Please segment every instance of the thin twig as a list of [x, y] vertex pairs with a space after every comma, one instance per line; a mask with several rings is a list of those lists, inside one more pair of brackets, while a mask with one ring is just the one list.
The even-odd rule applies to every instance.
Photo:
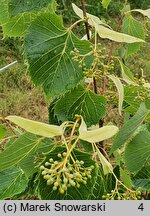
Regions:
[[85, 19], [85, 25], [86, 31], [87, 39], [90, 40], [90, 35], [88, 23], [87, 18], [85, 5], [85, 1], [83, 0], [81, 0], [82, 7], [83, 13], [83, 15]]
[[[113, 41], [112, 40], [111, 45], [108, 57], [107, 61], [107, 65], [109, 65], [111, 60], [114, 47], [116, 43], [117, 42]], [[119, 20], [117, 30], [115, 31], [119, 32], [121, 29], [123, 19], [124, 15], [124, 13]]]
[[[111, 61], [112, 56], [114, 47], [115, 45], [115, 41], [112, 41], [111, 44], [109, 54], [107, 60], [107, 65], [109, 65]], [[107, 86], [106, 88], [107, 84], [107, 78], [105, 75], [103, 81], [102, 85], [102, 89], [101, 94], [104, 95], [106, 94]], [[121, 29], [123, 19], [124, 15], [123, 13], [120, 19], [119, 18], [118, 26], [116, 31], [119, 32]], [[102, 127], [104, 123], [104, 119], [101, 119], [99, 122], [99, 127]], [[102, 140], [101, 142], [99, 142], [100, 145], [103, 150], [104, 143]]]
[[[86, 10], [85, 5], [85, 1], [83, 0], [81, 0], [82, 7], [84, 19], [85, 19], [85, 26], [87, 38], [87, 40], [90, 40], [90, 34], [89, 27], [87, 19]], [[93, 89], [96, 94], [97, 94], [97, 84], [96, 79], [97, 78], [93, 77]]]
[[83, 19], [81, 19], [77, 21], [71, 25], [68, 29], [68, 30], [72, 30], [77, 24], [85, 20]]
[[6, 142], [6, 141], [11, 139], [12, 138], [18, 138], [18, 136], [17, 135], [13, 135], [13, 136], [6, 137], [1, 140], [0, 144]]
[[[111, 43], [109, 54], [107, 60], [107, 65], [109, 65], [112, 57], [114, 47], [116, 43], [117, 42], [113, 41]], [[102, 89], [102, 95], [105, 95], [106, 91], [107, 79], [106, 75], [103, 80]], [[116, 31], [119, 32], [121, 29], [123, 19], [124, 15], [123, 13], [120, 19], [119, 18], [118, 26]]]

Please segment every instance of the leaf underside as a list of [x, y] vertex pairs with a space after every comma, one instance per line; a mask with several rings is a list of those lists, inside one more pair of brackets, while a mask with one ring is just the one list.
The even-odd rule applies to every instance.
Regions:
[[125, 153], [125, 163], [127, 167], [128, 170], [132, 172], [135, 172], [141, 169], [145, 164], [148, 159], [150, 159], [150, 132], [148, 131], [141, 131], [140, 133], [136, 135], [130, 143], [126, 146]]
[[74, 120], [75, 114], [78, 114], [82, 116], [84, 120], [88, 127], [89, 126], [94, 125], [98, 123], [100, 119], [104, 116], [106, 111], [106, 106], [105, 108], [106, 101], [105, 97], [97, 95], [90, 90], [89, 89], [85, 89], [80, 85], [70, 92], [65, 94], [56, 104], [54, 107], [54, 112], [58, 119], [62, 121], [70, 120]]
[[30, 74], [33, 81], [36, 85], [41, 85], [46, 93], [48, 95], [53, 97], [58, 95], [63, 94], [68, 91], [72, 88], [76, 86], [79, 81], [83, 78], [83, 74], [82, 69], [79, 65], [79, 62], [73, 61], [70, 52], [76, 48], [82, 54], [86, 54], [91, 50], [89, 41], [82, 41], [77, 38], [70, 30], [64, 28], [62, 22], [62, 18], [54, 14], [46, 13], [42, 13], [36, 18], [29, 29], [27, 36], [25, 38], [25, 48], [28, 61]]
[[0, 154], [0, 172], [12, 166], [17, 164], [34, 152], [35, 152], [37, 148], [38, 148], [42, 141], [38, 137], [34, 135], [29, 133], [25, 133], [15, 140], [11, 141], [10, 142], [9, 146], [1, 153]]
[[26, 189], [28, 181], [28, 180], [21, 169], [19, 167], [15, 166], [13, 167], [8, 169], [2, 172], [0, 172], [0, 199], [3, 200], [12, 197], [17, 194], [21, 193], [22, 192]]
[[45, 0], [41, 1], [31, 0], [1, 0], [0, 13], [0, 24], [2, 25], [3, 33], [4, 37], [8, 36], [9, 37], [15, 37], [20, 36], [18, 37], [23, 37], [27, 31], [27, 30], [31, 24], [31, 23], [36, 17], [40, 10], [41, 11], [47, 11], [50, 13], [54, 13], [56, 9], [55, 1], [53, 0]]
[[147, 110], [144, 103], [141, 103], [141, 104], [138, 110], [134, 116], [124, 124], [120, 130], [115, 138], [114, 142], [111, 149], [110, 154], [112, 153], [119, 148], [129, 140], [130, 140], [133, 135], [133, 134], [143, 121], [148, 114], [149, 113], [148, 108]]
[[[130, 15], [127, 14], [124, 18], [123, 20], [122, 29], [123, 32], [132, 36], [145, 40], [145, 31], [143, 26], [142, 23], [136, 20]], [[142, 44], [143, 43], [133, 43], [131, 44], [126, 44], [127, 54], [127, 55], [131, 55], [137, 52], [140, 48]]]
[[9, 9], [9, 11], [11, 16], [15, 16], [19, 13], [34, 11], [37, 11], [43, 8], [45, 8], [54, 1], [52, 0], [41, 0], [43, 1], [39, 0], [9, 0], [9, 5], [8, 3]]

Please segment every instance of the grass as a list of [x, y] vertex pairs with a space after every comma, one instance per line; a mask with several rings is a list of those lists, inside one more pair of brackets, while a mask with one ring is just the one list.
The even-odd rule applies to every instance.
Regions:
[[47, 103], [46, 98], [41, 88], [34, 86], [30, 79], [28, 73], [27, 75], [27, 70], [23, 63], [23, 59], [19, 58], [18, 60], [18, 56], [21, 56], [19, 52], [15, 47], [15, 46], [18, 41], [12, 40], [13, 39], [8, 39], [4, 41], [2, 39], [2, 34], [0, 34], [0, 68], [16, 60], [16, 59], [20, 62], [16, 64], [0, 73], [0, 115], [1, 117], [5, 117], [9, 115], [17, 115], [39, 121], [46, 122], [48, 121], [48, 114]]

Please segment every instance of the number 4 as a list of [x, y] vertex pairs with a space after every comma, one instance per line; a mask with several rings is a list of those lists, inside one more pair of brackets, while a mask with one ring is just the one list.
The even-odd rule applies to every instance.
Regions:
[[138, 208], [139, 210], [143, 211], [144, 209], [143, 203], [141, 203]]

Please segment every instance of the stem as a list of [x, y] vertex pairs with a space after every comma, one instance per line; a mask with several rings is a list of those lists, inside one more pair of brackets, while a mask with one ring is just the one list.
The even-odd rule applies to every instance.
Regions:
[[90, 35], [89, 28], [87, 20], [86, 10], [85, 6], [85, 2], [86, 1], [82, 0], [81, 1], [83, 13], [83, 15], [85, 19], [85, 25], [86, 31], [87, 39], [90, 40]]
[[78, 117], [72, 128], [69, 141], [68, 144], [69, 145], [71, 145], [72, 140], [74, 132], [79, 120], [79, 119]]
[[62, 137], [62, 138], [67, 150], [68, 152], [69, 150], [69, 149], [65, 138], [63, 134]]
[[96, 79], [97, 78], [93, 77], [93, 86], [95, 94], [99, 93], [97, 91], [97, 84]]
[[18, 138], [18, 136], [16, 135], [12, 135], [14, 136], [10, 136], [5, 138], [0, 141], [0, 145], [1, 144], [12, 138]]
[[14, 130], [16, 129], [11, 125], [11, 124], [8, 120], [8, 128], [14, 135], [15, 137], [16, 135], [16, 134]]
[[71, 25], [68, 29], [68, 30], [72, 30], [77, 24], [84, 21], [84, 19], [81, 19], [77, 21]]
[[[107, 65], [109, 65], [111, 60], [114, 47], [116, 43], [117, 42], [113, 41], [112, 40], [111, 45], [108, 57], [107, 61]], [[117, 30], [115, 31], [119, 32], [121, 29], [123, 19], [124, 15], [124, 13], [119, 20]]]
[[[71, 154], [72, 151], [76, 145], [79, 139], [78, 137], [77, 140], [75, 142], [71, 147], [67, 153], [67, 155], [64, 161], [63, 162], [63, 168], [65, 168], [67, 161], [67, 160]], [[73, 160], [74, 162], [74, 159]]]
[[[97, 94], [98, 93], [97, 88], [97, 84], [96, 79], [93, 75], [93, 88], [95, 93]], [[94, 64], [93, 68], [92, 69], [94, 75], [94, 72], [97, 66], [97, 60]]]
[[131, 192], [135, 192], [129, 188], [120, 181], [114, 173], [113, 171], [112, 173], [115, 178], [117, 183], [119, 183], [127, 190]]
[[[87, 39], [90, 40], [90, 36], [89, 27], [87, 19], [86, 10], [85, 5], [85, 1], [83, 0], [81, 0], [82, 7], [84, 19], [85, 19], [85, 27], [86, 31]], [[97, 85], [95, 77], [93, 77], [93, 89], [96, 94], [97, 94]]]
[[[109, 54], [107, 60], [107, 65], [109, 65], [112, 57], [114, 47], [116, 43], [117, 42], [113, 41], [111, 43]], [[105, 95], [107, 88], [106, 90], [107, 81], [107, 77], [105, 76], [103, 80], [102, 89], [102, 95]], [[117, 30], [115, 31], [119, 32], [121, 29], [122, 23], [124, 16], [124, 15], [123, 13], [119, 20]]]
[[[65, 138], [63, 135], [62, 138], [67, 150], [67, 152], [69, 152], [69, 148]], [[72, 161], [74, 161], [74, 159], [71, 154], [70, 158], [71, 156]]]

